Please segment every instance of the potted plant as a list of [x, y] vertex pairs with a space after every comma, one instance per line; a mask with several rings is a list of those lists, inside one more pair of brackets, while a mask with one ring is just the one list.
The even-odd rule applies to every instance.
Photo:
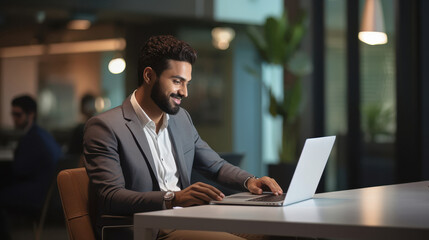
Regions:
[[[289, 165], [290, 176], [285, 176], [284, 172], [279, 176], [272, 172], [270, 170], [279, 169], [278, 165], [273, 167], [269, 167], [269, 174], [280, 182], [285, 178], [286, 183], [279, 183], [285, 187], [289, 184], [290, 178], [295, 168], [297, 157], [297, 146], [299, 134], [299, 119], [302, 100], [302, 86], [301, 77], [312, 70], [307, 57], [299, 49], [301, 43], [305, 32], [305, 13], [301, 13], [296, 21], [290, 22], [287, 17], [287, 11], [280, 17], [268, 17], [262, 27], [249, 26], [247, 33], [250, 39], [256, 48], [262, 60], [266, 63], [283, 67], [283, 97], [278, 97], [273, 93], [273, 89], [264, 84], [263, 85], [268, 92], [269, 98], [269, 113], [274, 117], [280, 116], [282, 119], [282, 142], [278, 152], [279, 163], [283, 165]], [[288, 170], [278, 170], [282, 171]]]

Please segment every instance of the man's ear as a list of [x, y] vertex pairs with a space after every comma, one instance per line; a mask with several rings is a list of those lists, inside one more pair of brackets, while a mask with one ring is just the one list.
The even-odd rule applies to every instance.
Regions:
[[156, 74], [154, 70], [150, 67], [146, 67], [143, 72], [143, 78], [145, 83], [149, 85], [156, 79]]

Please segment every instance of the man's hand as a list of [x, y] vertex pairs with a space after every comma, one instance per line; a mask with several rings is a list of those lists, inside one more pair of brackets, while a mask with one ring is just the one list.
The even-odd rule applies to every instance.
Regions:
[[175, 193], [175, 197], [173, 201], [173, 206], [177, 206], [186, 207], [195, 205], [199, 205], [208, 204], [212, 200], [218, 200], [218, 201], [222, 200], [225, 196], [221, 191], [214, 187], [210, 185], [201, 182], [197, 182], [183, 190]]
[[278, 195], [283, 194], [283, 190], [281, 188], [274, 179], [266, 176], [264, 176], [264, 177], [256, 179], [257, 178], [250, 178], [247, 182], [247, 187], [250, 192], [256, 194], [262, 194], [264, 190], [265, 191], [269, 191], [273, 192], [274, 195]]

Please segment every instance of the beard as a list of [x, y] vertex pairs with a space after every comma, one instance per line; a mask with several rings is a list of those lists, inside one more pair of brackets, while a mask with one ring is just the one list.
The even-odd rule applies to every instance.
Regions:
[[160, 87], [159, 78], [155, 83], [152, 90], [151, 95], [152, 100], [153, 100], [162, 111], [168, 114], [173, 115], [177, 114], [180, 109], [179, 105], [175, 103], [170, 101], [170, 97], [179, 98], [183, 98], [179, 94], [175, 94], [173, 93], [168, 96], [163, 95], [161, 90]]

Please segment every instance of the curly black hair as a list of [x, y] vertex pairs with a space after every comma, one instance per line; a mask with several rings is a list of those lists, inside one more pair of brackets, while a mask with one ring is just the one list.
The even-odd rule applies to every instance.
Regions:
[[138, 86], [142, 85], [144, 81], [143, 76], [143, 72], [146, 67], [151, 67], [159, 77], [164, 70], [168, 68], [168, 60], [185, 61], [193, 65], [197, 58], [197, 52], [187, 43], [177, 39], [170, 35], [161, 35], [159, 36], [151, 36], [148, 40], [143, 46], [141, 50], [139, 55], [138, 66]]

